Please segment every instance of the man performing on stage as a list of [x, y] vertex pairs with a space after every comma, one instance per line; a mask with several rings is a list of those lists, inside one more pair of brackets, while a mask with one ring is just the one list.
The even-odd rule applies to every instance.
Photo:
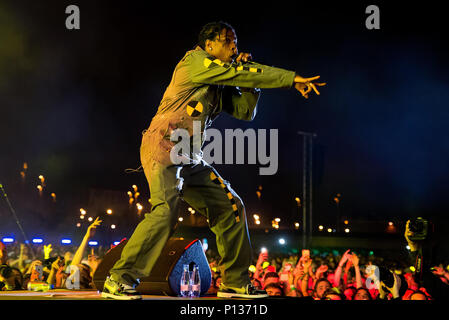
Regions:
[[242, 201], [227, 181], [223, 180], [216, 170], [202, 159], [201, 150], [194, 150], [188, 155], [189, 163], [174, 164], [170, 156], [172, 148], [177, 142], [170, 140], [171, 134], [178, 128], [187, 130], [192, 138], [194, 121], [200, 121], [202, 134], [201, 145], [204, 141], [205, 131], [222, 110], [236, 118], [249, 121], [254, 118], [261, 88], [289, 88], [293, 86], [306, 98], [312, 90], [319, 95], [316, 87], [326, 84], [313, 82], [320, 77], [304, 78], [291, 71], [250, 62], [252, 54], [246, 53], [238, 54], [236, 33], [231, 26], [223, 22], [214, 22], [204, 26], [199, 35], [197, 48], [187, 52], [175, 68], [171, 82], [167, 88], [158, 109], [148, 129], [143, 135], [141, 147], [141, 162], [150, 187], [152, 209], [138, 225], [123, 250], [120, 258], [110, 271], [110, 276], [105, 281], [102, 297], [127, 300], [142, 298], [135, 288], [139, 283], [139, 279], [149, 275], [163, 248], [175, 229], [177, 223], [178, 205], [182, 199], [208, 219], [211, 230], [215, 233], [217, 246], [221, 259], [219, 265], [222, 276], [222, 283], [217, 294], [218, 297], [230, 298], [234, 297], [253, 298], [267, 297], [265, 292], [257, 290], [251, 286], [248, 274], [248, 268], [251, 263], [251, 246], [247, 226], [245, 209]]

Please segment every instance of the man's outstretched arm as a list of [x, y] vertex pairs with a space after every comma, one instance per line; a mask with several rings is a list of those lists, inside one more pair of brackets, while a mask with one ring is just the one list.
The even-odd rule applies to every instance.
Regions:
[[272, 88], [290, 88], [294, 85], [306, 98], [309, 91], [313, 90], [317, 93], [316, 87], [325, 84], [315, 84], [312, 86], [314, 80], [320, 77], [304, 78], [296, 74], [296, 72], [274, 67], [264, 65], [253, 62], [243, 63], [227, 63], [213, 57], [202, 51], [193, 51], [185, 60], [187, 71], [192, 82], [198, 84], [223, 85], [238, 87], [267, 89]]

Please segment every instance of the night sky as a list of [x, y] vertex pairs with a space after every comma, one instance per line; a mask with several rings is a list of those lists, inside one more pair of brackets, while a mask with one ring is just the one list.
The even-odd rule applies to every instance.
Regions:
[[[292, 217], [297, 210], [294, 198], [301, 194], [302, 141], [297, 131], [316, 132], [314, 143], [313, 192], [315, 221], [333, 220], [337, 209], [332, 199], [340, 192], [342, 215], [360, 219], [401, 219], [423, 215], [443, 217], [449, 208], [447, 192], [449, 183], [449, 69], [446, 21], [443, 10], [436, 5], [423, 7], [409, 3], [395, 7], [380, 3], [380, 30], [367, 30], [365, 24], [367, 3], [306, 4], [267, 6], [254, 2], [247, 6], [224, 3], [220, 6], [193, 2], [188, 6], [169, 5], [158, 8], [149, 1], [76, 1], [1, 1], [0, 7], [0, 180], [7, 188], [20, 178], [23, 162], [28, 162], [31, 174], [43, 174], [60, 199], [82, 203], [89, 188], [127, 191], [133, 183], [148, 193], [144, 173], [125, 173], [125, 169], [140, 167], [139, 150], [142, 130], [148, 127], [178, 61], [195, 45], [199, 30], [206, 22], [221, 20], [229, 22], [236, 30], [240, 52], [251, 52], [255, 61], [295, 71], [305, 77], [320, 75], [327, 86], [321, 88], [321, 96], [311, 95], [307, 101], [295, 90], [279, 89], [263, 90], [255, 120], [248, 122], [236, 120], [223, 113], [212, 125], [221, 130], [228, 128], [279, 129], [279, 170], [275, 176], [258, 176], [259, 165], [215, 165], [217, 169], [243, 199], [249, 213], [256, 211], [270, 217]], [[81, 30], [65, 29], [65, 7], [70, 4], [78, 5], [81, 12]], [[258, 185], [263, 185], [262, 200], [258, 201], [256, 192]]]

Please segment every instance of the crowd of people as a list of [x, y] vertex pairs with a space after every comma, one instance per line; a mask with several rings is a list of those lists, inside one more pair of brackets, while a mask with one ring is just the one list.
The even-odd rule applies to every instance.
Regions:
[[[349, 249], [341, 254], [326, 252], [312, 255], [310, 250], [302, 250], [300, 254], [279, 255], [262, 251], [248, 270], [252, 283], [256, 288], [264, 290], [271, 296], [322, 300], [449, 300], [449, 265], [446, 261], [433, 266], [423, 262], [422, 243], [411, 241], [407, 223], [405, 234], [410, 250], [410, 258], [401, 265], [386, 265], [382, 257], [357, 254]], [[28, 290], [30, 282], [43, 282], [54, 288], [94, 289], [93, 275], [103, 256], [109, 248], [97, 248], [97, 252], [86, 250], [89, 239], [93, 237], [96, 228], [102, 221], [97, 218], [89, 227], [79, 247], [45, 245], [34, 247], [33, 256], [26, 244], [12, 244], [7, 246], [0, 242], [0, 290]], [[207, 249], [206, 253], [212, 272], [212, 281], [208, 294], [213, 296], [219, 288], [221, 277], [218, 266], [219, 258], [215, 252]], [[76, 287], [70, 285], [66, 282], [73, 282], [73, 273], [77, 274], [78, 283]]]
[[[284, 256], [276, 255], [270, 257], [266, 250], [260, 252], [257, 261], [248, 269], [252, 283], [256, 288], [265, 290], [269, 296], [292, 297], [319, 300], [449, 300], [449, 265], [446, 260], [432, 266], [433, 261], [427, 257], [422, 242], [417, 242], [410, 239], [413, 233], [409, 228], [408, 221], [404, 235], [410, 249], [408, 260], [398, 264], [388, 264], [382, 257], [370, 255], [364, 256], [357, 254], [349, 249], [343, 253], [335, 255], [331, 252], [323, 252], [313, 257], [308, 249], [302, 250], [301, 254]], [[210, 290], [211, 294], [218, 289], [222, 277], [217, 267], [219, 257], [210, 258], [213, 278]]]
[[[90, 289], [94, 288], [92, 279], [95, 271], [105, 253], [103, 249], [98, 250], [96, 255], [93, 249], [89, 252], [87, 251], [88, 241], [94, 236], [96, 227], [100, 225], [102, 221], [97, 218], [88, 228], [86, 233], [82, 241], [78, 247], [57, 245], [53, 246], [51, 244], [31, 247], [25, 243], [9, 244], [8, 247], [0, 241], [0, 290], [25, 290], [30, 288], [28, 283], [47, 283], [49, 288], [56, 288]], [[73, 282], [73, 286], [67, 284], [68, 281]]]

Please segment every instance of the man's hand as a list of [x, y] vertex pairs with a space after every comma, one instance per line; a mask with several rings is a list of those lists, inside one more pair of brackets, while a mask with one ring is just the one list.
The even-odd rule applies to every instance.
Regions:
[[347, 251], [346, 250], [344, 254], [343, 254], [338, 266], [340, 267], [344, 267], [342, 266], [349, 260], [351, 255], [350, 250], [349, 248]]
[[414, 252], [414, 251], [418, 250], [418, 245], [417, 243], [412, 241], [412, 240], [408, 237], [413, 236], [414, 233], [409, 229], [410, 220], [409, 219], [406, 223], [405, 232], [404, 231], [404, 236], [410, 248], [410, 251]]
[[102, 220], [101, 219], [100, 221], [98, 216], [93, 223], [89, 226], [87, 231], [86, 234], [87, 234], [89, 239], [93, 237], [94, 236], [96, 227], [101, 224]]
[[52, 245], [50, 244], [46, 245], [44, 245], [44, 259], [48, 259], [50, 258], [50, 254], [52, 250]]
[[350, 260], [354, 266], [354, 267], [358, 267], [359, 265], [359, 260], [358, 256], [354, 253], [353, 252], [351, 256], [350, 254]]
[[238, 62], [244, 61], [242, 62], [247, 62], [251, 60], [252, 60], [252, 55], [249, 53], [243, 53], [243, 52], [239, 54], [235, 60], [235, 62], [240, 63]]
[[314, 90], [314, 92], [318, 95], [320, 95], [319, 91], [317, 90], [316, 86], [324, 86], [327, 84], [325, 83], [318, 83], [313, 81], [316, 80], [321, 76], [317, 76], [309, 78], [304, 78], [298, 75], [297, 74], [294, 80], [295, 86], [295, 87], [303, 96], [303, 97], [307, 99], [308, 97], [308, 93]]

